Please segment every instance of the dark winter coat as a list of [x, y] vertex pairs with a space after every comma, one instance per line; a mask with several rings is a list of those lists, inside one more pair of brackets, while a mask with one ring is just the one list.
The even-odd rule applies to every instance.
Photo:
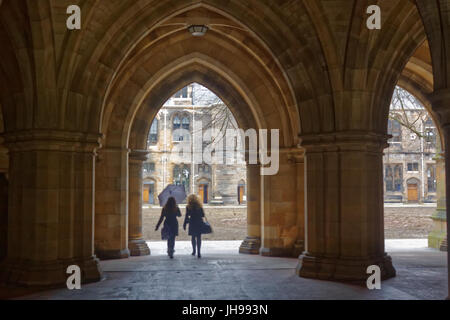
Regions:
[[156, 227], [157, 230], [164, 219], [164, 228], [167, 228], [169, 231], [169, 237], [172, 236], [178, 236], [178, 224], [177, 217], [181, 217], [181, 213], [179, 208], [177, 206], [176, 211], [172, 212], [168, 212], [164, 207], [162, 210], [160, 218]]
[[187, 224], [189, 224], [188, 235], [193, 236], [200, 235], [201, 233], [201, 229], [203, 222], [204, 212], [202, 207], [199, 207], [191, 209], [188, 207], [186, 207], [186, 214], [184, 222], [184, 228], [185, 230]]

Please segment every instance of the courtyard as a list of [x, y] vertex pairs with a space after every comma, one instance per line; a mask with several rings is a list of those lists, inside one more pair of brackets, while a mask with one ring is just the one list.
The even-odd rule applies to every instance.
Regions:
[[[436, 204], [416, 205], [390, 204], [386, 204], [384, 210], [385, 226], [385, 239], [426, 239], [433, 227], [431, 216], [436, 209]], [[205, 206], [206, 217], [215, 230], [213, 234], [204, 235], [204, 240], [243, 240], [246, 236], [247, 229], [246, 228], [247, 208], [244, 206]], [[160, 230], [156, 232], [154, 229], [161, 213], [161, 208], [156, 206], [144, 206], [143, 213], [143, 227], [144, 239], [149, 240], [161, 240]], [[185, 211], [184, 205], [180, 205], [182, 216], [179, 220], [180, 230], [178, 240], [188, 240], [191, 238], [182, 229], [184, 219]]]

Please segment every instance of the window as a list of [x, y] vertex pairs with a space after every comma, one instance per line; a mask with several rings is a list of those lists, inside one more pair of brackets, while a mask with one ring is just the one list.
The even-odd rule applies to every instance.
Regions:
[[394, 191], [394, 183], [392, 167], [389, 165], [387, 165], [385, 169], [385, 177], [386, 191]]
[[143, 168], [144, 173], [151, 173], [155, 171], [155, 163], [144, 163]]
[[428, 191], [429, 193], [433, 193], [436, 192], [436, 168], [435, 164], [429, 164], [427, 168], [427, 183]]
[[190, 128], [190, 121], [188, 117], [184, 117], [182, 120], [182, 128], [186, 130], [189, 130]]
[[173, 120], [173, 141], [189, 141], [190, 137], [190, 120], [188, 116], [184, 116], [176, 115]]
[[385, 179], [386, 191], [389, 192], [401, 192], [402, 190], [403, 179], [402, 174], [402, 165], [400, 164], [387, 164], [385, 167]]
[[183, 139], [182, 135], [181, 134], [181, 121], [179, 116], [177, 115], [176, 115], [173, 120], [173, 141], [182, 141]]
[[198, 170], [199, 174], [201, 172], [206, 173], [210, 173], [211, 169], [210, 171], [210, 166], [206, 164], [201, 164], [198, 166]]
[[408, 163], [407, 166], [407, 171], [410, 172], [418, 172], [419, 170], [419, 165], [416, 161], [415, 163]]
[[148, 139], [148, 145], [153, 145], [157, 144], [158, 138], [158, 120], [156, 119], [154, 119], [151, 126]]
[[173, 183], [176, 185], [184, 185], [186, 193], [190, 193], [190, 169], [188, 165], [175, 165], [173, 169]]
[[401, 125], [398, 121], [389, 119], [388, 122], [388, 134], [392, 135], [393, 137], [394, 138], [390, 139], [390, 142], [401, 142], [402, 140], [402, 130]]
[[188, 98], [188, 89], [189, 88], [185, 87], [184, 88], [180, 90], [176, 93], [175, 93], [174, 97], [177, 98]]
[[436, 144], [436, 129], [432, 120], [429, 116], [426, 121], [424, 123], [424, 127], [425, 141], [428, 143], [433, 145]]
[[177, 116], [175, 116], [173, 120], [173, 130], [179, 129], [181, 126], [181, 122], [179, 117]]

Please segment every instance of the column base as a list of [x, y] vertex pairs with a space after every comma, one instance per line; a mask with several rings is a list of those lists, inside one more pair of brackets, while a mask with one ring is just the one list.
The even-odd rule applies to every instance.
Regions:
[[434, 231], [432, 231], [428, 236], [428, 246], [429, 248], [440, 249], [444, 244], [445, 239], [446, 241], [446, 232]]
[[120, 259], [124, 259], [129, 257], [130, 256], [130, 252], [128, 248], [120, 250], [102, 250], [98, 249], [94, 251], [97, 257], [101, 260]]
[[10, 286], [41, 287], [58, 287], [65, 286], [67, 279], [70, 274], [67, 274], [67, 267], [71, 265], [76, 265], [80, 267], [81, 271], [81, 279], [82, 283], [87, 283], [100, 281], [102, 274], [98, 259], [93, 256], [84, 260], [60, 260], [48, 262], [23, 261], [17, 262], [5, 260], [0, 266], [0, 283]]
[[396, 271], [392, 264], [392, 260], [390, 256], [386, 254], [384, 257], [369, 259], [353, 259], [325, 258], [309, 256], [308, 254], [304, 254], [299, 257], [299, 262], [296, 269], [296, 274], [301, 277], [325, 280], [342, 281], [365, 283], [370, 275], [366, 273], [367, 267], [371, 265], [378, 265], [381, 270], [381, 279], [384, 280], [396, 276]]
[[[264, 248], [264, 247], [260, 249], [260, 255], [270, 257], [294, 257], [294, 251], [293, 248], [275, 248], [277, 247], [269, 248]], [[299, 257], [297, 256], [299, 255], [295, 256], [295, 257]]]
[[304, 244], [304, 240], [297, 240], [294, 245], [293, 251], [293, 255], [294, 257], [298, 257], [304, 252], [305, 248]]
[[448, 241], [446, 236], [442, 242], [440, 246], [440, 251], [442, 251], [447, 252], [448, 250]]
[[152, 254], [145, 240], [141, 239], [137, 239], [135, 240], [129, 240], [128, 245], [131, 257], [132, 256], [144, 256]]
[[259, 254], [261, 243], [260, 238], [258, 237], [253, 237], [247, 236], [243, 241], [239, 248], [239, 253], [246, 254]]

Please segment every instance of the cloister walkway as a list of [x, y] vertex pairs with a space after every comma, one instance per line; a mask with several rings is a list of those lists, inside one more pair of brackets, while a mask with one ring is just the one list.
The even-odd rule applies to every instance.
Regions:
[[370, 291], [366, 288], [349, 284], [301, 278], [295, 275], [297, 259], [265, 257], [237, 254], [240, 241], [205, 241], [202, 259], [191, 256], [190, 242], [184, 241], [177, 242], [175, 256], [172, 261], [165, 255], [165, 242], [148, 242], [153, 255], [119, 260], [101, 261], [104, 278], [101, 282], [83, 285], [81, 290], [56, 289], [21, 297], [27, 299], [181, 299], [185, 300], [224, 299], [337, 299], [444, 299], [447, 294], [447, 286], [446, 253], [426, 248], [426, 240], [386, 240], [386, 249], [392, 256], [397, 272], [397, 277], [382, 282], [382, 289]]

